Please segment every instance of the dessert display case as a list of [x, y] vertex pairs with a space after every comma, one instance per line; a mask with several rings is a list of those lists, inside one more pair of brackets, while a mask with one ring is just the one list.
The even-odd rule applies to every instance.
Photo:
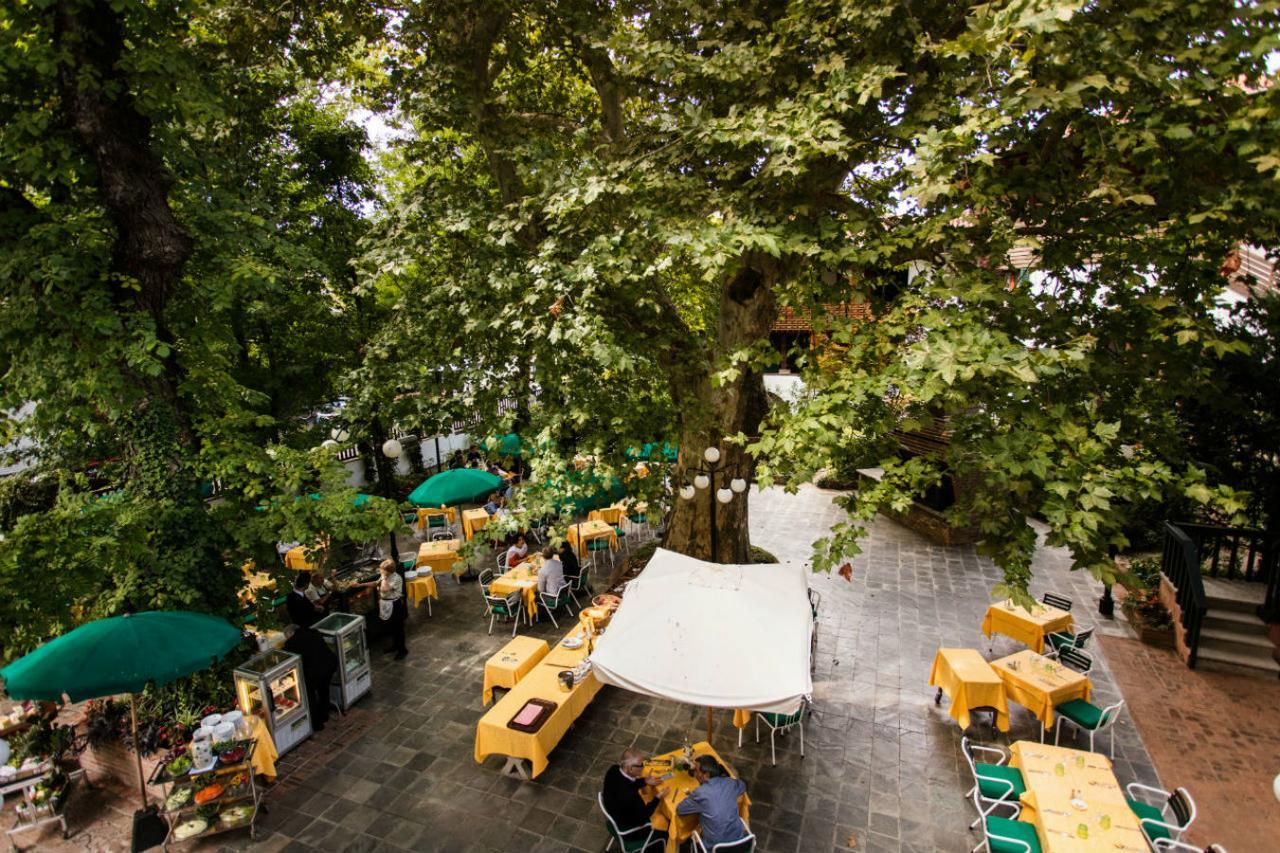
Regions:
[[337, 656], [338, 667], [330, 686], [330, 700], [344, 711], [371, 689], [371, 668], [365, 633], [365, 621], [362, 616], [340, 612], [331, 614], [315, 624], [314, 629], [323, 636], [330, 649]]
[[271, 733], [278, 754], [282, 755], [312, 734], [307, 694], [299, 655], [273, 648], [254, 657], [235, 669], [236, 691], [240, 709], [245, 715], [255, 715], [263, 719]]

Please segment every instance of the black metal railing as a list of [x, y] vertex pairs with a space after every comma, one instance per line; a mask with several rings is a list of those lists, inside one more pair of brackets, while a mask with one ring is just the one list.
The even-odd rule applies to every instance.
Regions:
[[1176, 526], [1184, 532], [1193, 544], [1202, 574], [1211, 577], [1260, 583], [1265, 585], [1264, 600], [1257, 610], [1259, 616], [1266, 622], [1280, 622], [1280, 538], [1266, 531], [1253, 528], [1227, 527], [1194, 523], [1180, 522]]
[[1176, 591], [1176, 600], [1180, 610], [1180, 621], [1184, 631], [1184, 642], [1189, 651], [1187, 663], [1190, 668], [1195, 668], [1201, 629], [1207, 609], [1207, 600], [1204, 588], [1196, 543], [1177, 525], [1166, 521], [1164, 526], [1165, 534], [1161, 570]]

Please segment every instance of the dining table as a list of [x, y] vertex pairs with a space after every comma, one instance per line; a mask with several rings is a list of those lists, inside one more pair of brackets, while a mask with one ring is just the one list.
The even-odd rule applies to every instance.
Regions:
[[1088, 677], [1058, 662], [1028, 649], [991, 662], [991, 666], [1004, 682], [1007, 699], [1025, 707], [1041, 722], [1044, 728], [1053, 728], [1055, 707], [1073, 699], [1081, 699], [1088, 701], [1091, 697], [1092, 685]]
[[482, 508], [463, 510], [461, 515], [463, 536], [466, 540], [470, 541], [478, 531], [482, 529], [488, 522], [490, 517], [487, 511]]
[[1122, 853], [1146, 853], [1149, 848], [1137, 817], [1130, 808], [1108, 758], [1101, 754], [1023, 740], [1011, 745], [1009, 766], [1021, 772], [1026, 789], [1020, 797], [1022, 809], [1019, 819], [1034, 825], [1043, 853], [1091, 853], [1098, 851]]
[[414, 568], [430, 568], [434, 574], [446, 574], [455, 573], [465, 569], [465, 561], [458, 559], [457, 553], [461, 545], [461, 540], [455, 538], [436, 540], [422, 543], [419, 548]]
[[529, 623], [537, 617], [537, 603], [538, 571], [545, 560], [541, 555], [534, 555], [491, 581], [488, 594], [495, 597], [506, 597], [516, 592], [520, 593], [524, 602]]
[[513, 638], [486, 661], [483, 678], [482, 701], [485, 706], [491, 702], [494, 689], [510, 690], [537, 664], [548, 654], [549, 650], [546, 640], [525, 636], [519, 636]]
[[[692, 774], [679, 766], [684, 751], [683, 747], [670, 752], [654, 756], [646, 760], [644, 771], [646, 776], [666, 777], [658, 787], [660, 794], [651, 789], [646, 789], [646, 799], [651, 801], [653, 796], [660, 796], [661, 800], [651, 819], [652, 825], [659, 830], [667, 833], [667, 853], [677, 853], [681, 845], [690, 839], [693, 832], [699, 828], [697, 815], [679, 815], [676, 810], [678, 806], [699, 784]], [[708, 755], [714, 758], [729, 771], [730, 776], [737, 779], [737, 773], [715, 750], [707, 741], [693, 743], [690, 748], [692, 758]], [[751, 800], [745, 792], [738, 797], [738, 812], [745, 825], [749, 822]]]
[[1049, 605], [1035, 603], [1028, 609], [1008, 599], [989, 606], [980, 625], [983, 633], [987, 638], [997, 633], [1013, 638], [1038, 653], [1043, 653], [1047, 634], [1066, 631], [1073, 627], [1072, 613]]
[[575, 552], [581, 557], [585, 556], [587, 542], [598, 539], [607, 539], [611, 550], [618, 550], [618, 539], [616, 529], [611, 525], [599, 519], [569, 525], [566, 532], [566, 538]]
[[936, 703], [944, 693], [951, 699], [949, 714], [964, 730], [971, 725], [971, 711], [978, 709], [992, 709], [995, 713], [995, 725], [1000, 731], [1009, 732], [1009, 718], [1005, 682], [977, 650], [964, 648], [940, 648], [936, 653], [928, 684], [937, 688]]

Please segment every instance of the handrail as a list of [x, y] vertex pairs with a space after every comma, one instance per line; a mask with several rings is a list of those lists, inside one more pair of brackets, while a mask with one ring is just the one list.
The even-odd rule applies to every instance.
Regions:
[[1165, 535], [1161, 571], [1175, 589], [1175, 597], [1180, 610], [1180, 620], [1184, 630], [1184, 642], [1189, 652], [1187, 663], [1189, 668], [1195, 668], [1202, 624], [1208, 608], [1201, 572], [1201, 565], [1197, 546], [1181, 527], [1170, 522], [1164, 522]]
[[[1189, 522], [1178, 522], [1177, 526], [1193, 541], [1204, 575], [1249, 581], [1264, 582], [1268, 579], [1266, 564], [1269, 556], [1274, 560], [1274, 547], [1267, 547], [1268, 535], [1265, 531], [1253, 528], [1231, 527]], [[1228, 555], [1224, 567], [1222, 559], [1224, 552]]]

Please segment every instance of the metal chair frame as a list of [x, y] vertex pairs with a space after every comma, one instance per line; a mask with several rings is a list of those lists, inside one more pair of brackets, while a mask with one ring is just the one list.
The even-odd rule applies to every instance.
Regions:
[[653, 845], [658, 845], [658, 850], [665, 850], [666, 837], [657, 834], [657, 830], [650, 823], [624, 831], [619, 829], [616, 822], [607, 810], [603, 802], [603, 794], [599, 793], [597, 797], [598, 806], [607, 820], [610, 831], [610, 837], [605, 849], [607, 851], [611, 849], [616, 840], [619, 844], [620, 848], [625, 851], [627, 846], [627, 837], [647, 831], [643, 844], [635, 853], [645, 853]]
[[[1139, 823], [1145, 837], [1155, 850], [1170, 849], [1162, 846], [1162, 842], [1168, 844], [1182, 841], [1182, 836], [1193, 823], [1197, 813], [1195, 804], [1186, 788], [1182, 787], [1175, 788], [1173, 792], [1131, 781], [1126, 787], [1126, 792], [1132, 800], [1145, 801], [1142, 794], [1152, 794], [1161, 799], [1160, 807], [1162, 818], [1167, 808], [1175, 819], [1179, 819], [1179, 810], [1185, 811], [1186, 821], [1180, 825], [1164, 821], [1158, 821], [1148, 818], [1140, 818]], [[1171, 835], [1169, 839], [1153, 840], [1146, 830], [1149, 825], [1163, 828]], [[1148, 805], [1156, 805], [1148, 801]]]
[[[1020, 815], [1022, 807], [1020, 801], [1008, 799], [1013, 795], [1014, 788], [1010, 781], [981, 777], [1007, 786], [1007, 791], [998, 798], [994, 799], [984, 796], [981, 791], [979, 775], [973, 753], [978, 752], [989, 753], [999, 759], [991, 763], [997, 765], [1005, 765], [1010, 757], [1001, 749], [994, 747], [975, 744], [967, 737], [962, 737], [961, 748], [974, 780], [973, 787], [966, 793], [966, 797], [971, 797], [980, 816], [970, 824], [969, 829], [973, 829], [982, 823], [985, 831], [985, 819], [998, 808], [1006, 806], [1013, 810], [1012, 818], [1016, 819]], [[982, 803], [990, 804], [984, 811]]]
[[1071, 599], [1051, 592], [1047, 592], [1042, 595], [1042, 603], [1065, 611], [1071, 611], [1073, 603]]
[[1057, 661], [1082, 675], [1088, 675], [1092, 668], [1094, 662], [1092, 656], [1085, 652], [1078, 649], [1062, 649], [1056, 657]]
[[985, 817], [981, 818], [984, 837], [982, 841], [974, 847], [972, 853], [977, 853], [978, 850], [985, 848], [989, 851], [991, 850], [990, 843], [993, 840], [1008, 844], [1017, 845], [1021, 847], [1025, 853], [1032, 853], [1032, 849], [1030, 845], [1024, 841], [1007, 836], [1003, 836], [992, 832], [987, 826]]
[[499, 612], [496, 608], [502, 605], [507, 611], [504, 615], [511, 619], [513, 623], [512, 637], [516, 636], [517, 629], [520, 622], [520, 616], [523, 605], [521, 592], [517, 591], [504, 597], [485, 594], [484, 597], [489, 609], [490, 617], [489, 632], [491, 636], [494, 622]]
[[795, 713], [787, 717], [788, 721], [776, 724], [765, 718], [763, 713], [755, 712], [755, 735], [757, 744], [760, 739], [760, 721], [764, 722], [769, 731], [772, 764], [776, 766], [776, 758], [775, 735], [779, 733], [784, 735], [793, 728], [799, 728], [800, 736], [800, 749], [801, 757], [804, 758], [804, 732], [803, 721], [808, 702], [802, 701], [800, 707]]
[[1114, 727], [1118, 720], [1120, 712], [1125, 703], [1123, 699], [1114, 704], [1103, 708], [1101, 720], [1098, 726], [1093, 729], [1087, 729], [1083, 727], [1061, 714], [1055, 714], [1054, 724], [1054, 744], [1058, 746], [1061, 731], [1060, 723], [1065, 722], [1071, 724], [1075, 729], [1087, 731], [1089, 735], [1089, 751], [1094, 752], [1095, 736], [1100, 732], [1109, 731], [1110, 737], [1110, 744], [1109, 755], [1114, 761]]
[[[561, 606], [568, 606], [571, 602], [577, 604], [572, 592], [570, 582], [566, 580], [557, 589], [554, 594], [539, 591], [538, 596], [539, 602], [546, 611], [554, 626], [558, 629], [558, 624], [553, 611]], [[571, 607], [570, 613], [574, 612]]]
[[1045, 652], [1045, 657], [1056, 658], [1062, 649], [1054, 645], [1051, 640], [1055, 638], [1068, 642], [1068, 646], [1062, 647], [1077, 650], [1083, 650], [1086, 644], [1094, 633], [1095, 627], [1091, 626], [1078, 631], [1070, 631], [1052, 632], [1046, 636], [1046, 644], [1049, 648]]
[[755, 850], [756, 838], [744, 821], [742, 826], [748, 831], [745, 837], [732, 842], [724, 842], [707, 848], [702, 840], [699, 832], [695, 830], [692, 835], [692, 847], [693, 853], [751, 853]]

